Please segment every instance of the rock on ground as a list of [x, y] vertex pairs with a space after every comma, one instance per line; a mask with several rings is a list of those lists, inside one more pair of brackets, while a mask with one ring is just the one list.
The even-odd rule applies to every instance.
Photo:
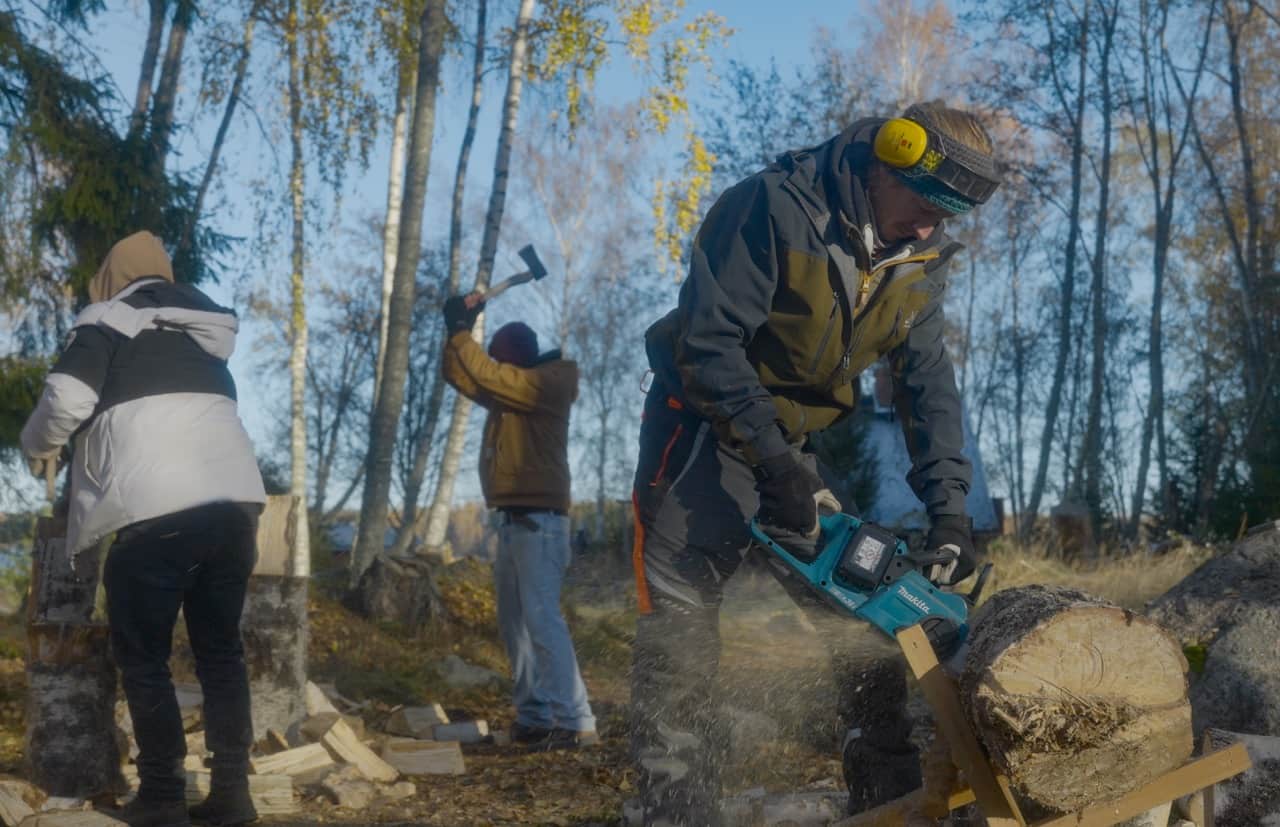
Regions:
[[1191, 697], [1194, 730], [1198, 733], [1209, 727], [1263, 735], [1280, 735], [1280, 520], [1255, 528], [1229, 552], [1206, 563], [1149, 606], [1147, 615], [1179, 636], [1184, 643], [1204, 650], [1203, 670], [1192, 673]]
[[494, 670], [470, 664], [455, 654], [450, 654], [437, 664], [436, 668], [442, 680], [449, 686], [456, 689], [471, 689], [494, 685], [502, 688], [508, 680]]

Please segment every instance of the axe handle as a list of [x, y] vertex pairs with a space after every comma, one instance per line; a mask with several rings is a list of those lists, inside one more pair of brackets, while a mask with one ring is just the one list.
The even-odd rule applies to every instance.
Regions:
[[483, 293], [483, 300], [488, 302], [505, 292], [512, 287], [529, 282], [534, 280], [533, 273], [527, 271], [511, 276], [492, 286]]

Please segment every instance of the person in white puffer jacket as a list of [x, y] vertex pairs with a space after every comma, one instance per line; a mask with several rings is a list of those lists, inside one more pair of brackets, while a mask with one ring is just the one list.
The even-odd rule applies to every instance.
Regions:
[[178, 610], [184, 612], [202, 686], [212, 781], [210, 797], [190, 813], [207, 824], [244, 824], [257, 818], [248, 794], [248, 758], [253, 739], [248, 681], [239, 626], [248, 579], [256, 559], [256, 525], [266, 496], [252, 445], [238, 414], [235, 385], [227, 365], [239, 326], [235, 315], [189, 284], [175, 284], [170, 261], [158, 237], [141, 231], [115, 244], [89, 286], [90, 304], [78, 315], [68, 342], [48, 376], [42, 396], [22, 431], [21, 445], [34, 474], [41, 476], [71, 442], [70, 495], [66, 549], [73, 556], [114, 534], [103, 573], [112, 644], [138, 742], [139, 795], [119, 815], [134, 827], [183, 827], [191, 823], [185, 803], [185, 738], [168, 662]]

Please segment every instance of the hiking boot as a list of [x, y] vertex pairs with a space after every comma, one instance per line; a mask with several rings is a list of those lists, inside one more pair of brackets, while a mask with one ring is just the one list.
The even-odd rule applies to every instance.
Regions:
[[549, 751], [584, 748], [599, 745], [599, 736], [594, 730], [582, 731], [560, 728], [552, 728], [544, 740], [531, 746], [532, 751]]
[[231, 827], [256, 821], [258, 816], [250, 795], [247, 778], [243, 777], [231, 781], [212, 784], [210, 793], [204, 801], [190, 808], [190, 817], [199, 823], [215, 827]]
[[185, 802], [157, 802], [137, 797], [113, 813], [113, 817], [133, 827], [190, 827], [191, 823]]
[[509, 730], [509, 735], [512, 742], [524, 744], [532, 744], [543, 741], [551, 735], [553, 729], [527, 725], [517, 721], [512, 724]]

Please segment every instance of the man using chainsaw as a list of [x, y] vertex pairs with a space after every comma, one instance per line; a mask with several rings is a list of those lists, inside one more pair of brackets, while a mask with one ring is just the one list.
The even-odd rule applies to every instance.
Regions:
[[[773, 165], [730, 188], [712, 206], [697, 235], [677, 308], [649, 328], [645, 342], [654, 380], [646, 399], [634, 493], [637, 522], [635, 565], [640, 605], [632, 684], [632, 735], [646, 825], [715, 825], [725, 741], [711, 694], [719, 653], [718, 613], [723, 587], [751, 547], [748, 523], [754, 516], [775, 539], [801, 556], [814, 553], [821, 507], [838, 507], [808, 449], [808, 435], [832, 426], [855, 409], [859, 373], [885, 355], [892, 366], [896, 404], [913, 464], [907, 479], [927, 508], [932, 525], [919, 563], [936, 585], [954, 585], [974, 571], [973, 547], [964, 505], [971, 469], [963, 455], [960, 400], [943, 340], [944, 266], [960, 247], [944, 234], [943, 221], [986, 201], [999, 184], [990, 138], [974, 115], [933, 102], [911, 106], [900, 119], [861, 119], [825, 144], [780, 156]], [[857, 812], [909, 792], [920, 784], [917, 756], [910, 744], [902, 663], [841, 659], [837, 666], [850, 812]], [[810, 607], [816, 600], [771, 565], [796, 600]]]
[[512, 740], [535, 749], [571, 749], [596, 743], [595, 723], [569, 631], [560, 608], [561, 585], [570, 559], [569, 523], [570, 485], [567, 450], [570, 409], [578, 394], [578, 368], [556, 350], [540, 355], [536, 333], [525, 324], [514, 321], [495, 332], [487, 353], [472, 339], [472, 328], [484, 306], [482, 294], [450, 297], [443, 306], [448, 338], [442, 358], [443, 377], [460, 393], [488, 410], [481, 448], [480, 477], [485, 500], [501, 517], [498, 553], [494, 569], [499, 629], [511, 663], [516, 720], [511, 729]]
[[[186, 802], [185, 735], [168, 663], [178, 611], [184, 613], [204, 699], [205, 736], [212, 776], [210, 795], [190, 812], [203, 823], [233, 826], [257, 819], [248, 786], [249, 756], [253, 741], [249, 687], [240, 627], [248, 579], [256, 561], [256, 524], [266, 496], [253, 449], [238, 414], [235, 384], [228, 368], [238, 326], [237, 317], [189, 284], [175, 284], [171, 262], [158, 238], [144, 230], [115, 244], [88, 286], [90, 303], [78, 316], [66, 346], [47, 378], [42, 396], [21, 433], [21, 445], [35, 475], [43, 477], [68, 443], [73, 443], [66, 548], [72, 558], [114, 534], [103, 572], [113, 656], [119, 669], [138, 747], [139, 793], [118, 817], [134, 827], [179, 827], [190, 823]], [[78, 565], [97, 566], [95, 557]]]

